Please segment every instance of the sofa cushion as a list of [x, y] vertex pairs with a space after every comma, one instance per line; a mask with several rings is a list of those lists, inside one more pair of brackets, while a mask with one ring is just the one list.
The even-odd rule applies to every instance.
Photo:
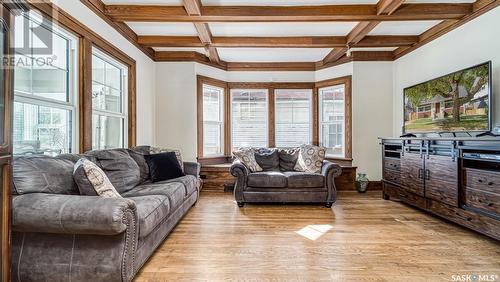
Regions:
[[263, 170], [264, 171], [279, 171], [279, 154], [277, 149], [261, 148], [259, 148], [255, 150], [255, 157], [256, 161]]
[[299, 148], [294, 148], [296, 149], [279, 149], [279, 166], [281, 171], [293, 171], [295, 166], [296, 165], [300, 150]]
[[248, 186], [253, 187], [260, 187], [279, 188], [283, 188], [287, 187], [287, 180], [285, 175], [281, 172], [259, 172], [255, 173], [250, 173], [247, 180]]
[[62, 194], [79, 194], [77, 186], [73, 179], [73, 162], [68, 160], [55, 157], [36, 155], [38, 156], [27, 156], [15, 157], [13, 163], [13, 193], [16, 194], [39, 193]]
[[287, 179], [288, 187], [291, 188], [311, 188], [324, 187], [324, 176], [320, 174], [313, 173], [299, 172], [293, 172], [283, 172]]
[[142, 238], [150, 234], [164, 219], [168, 217], [170, 212], [169, 201], [168, 197], [163, 195], [150, 195], [144, 196], [129, 197], [136, 205], [139, 224], [139, 238]]
[[139, 168], [140, 174], [140, 183], [142, 183], [146, 181], [150, 178], [149, 173], [149, 167], [144, 156], [146, 154], [144, 154], [140, 151], [129, 149], [128, 152], [129, 154], [134, 160], [137, 164]]
[[184, 184], [177, 182], [172, 182], [168, 183], [145, 183], [138, 186], [132, 190], [121, 195], [126, 198], [132, 197], [154, 195], [160, 195], [167, 196], [169, 200], [169, 207], [172, 212], [176, 210], [184, 201], [185, 197], [185, 193]]
[[198, 180], [195, 176], [191, 175], [188, 175], [169, 180], [158, 182], [157, 181], [158, 184], [163, 183], [170, 183], [174, 182], [177, 183], [181, 183], [184, 187], [185, 191], [185, 195], [188, 196], [190, 195], [197, 190], [198, 184]]
[[121, 194], [131, 190], [141, 182], [140, 174], [140, 170], [137, 164], [134, 160], [128, 153], [126, 149], [113, 149], [111, 150], [102, 150], [90, 151], [85, 154], [86, 156], [95, 157], [97, 165], [104, 171], [115, 188]]

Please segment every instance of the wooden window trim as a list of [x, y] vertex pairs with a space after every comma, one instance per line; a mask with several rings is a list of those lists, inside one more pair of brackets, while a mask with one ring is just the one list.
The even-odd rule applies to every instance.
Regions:
[[78, 64], [79, 76], [78, 96], [79, 122], [79, 149], [81, 153], [92, 149], [92, 49], [93, 45], [110, 56], [114, 58], [128, 67], [128, 147], [132, 147], [136, 145], [137, 134], [136, 113], [136, 64], [135, 60], [126, 54], [69, 14], [52, 3], [43, 1], [45, 2], [29, 2], [30, 8], [38, 10], [46, 17], [56, 24], [64, 28], [79, 38], [79, 60]]
[[345, 125], [345, 153], [343, 158], [333, 157], [327, 158], [334, 160], [345, 160], [352, 161], [352, 76], [345, 76], [343, 77], [335, 78], [317, 82], [315, 85], [316, 105], [317, 105], [315, 119], [317, 124], [314, 139], [319, 143], [319, 89], [338, 85], [345, 85], [344, 101]]
[[[327, 160], [352, 161], [352, 76], [347, 76], [320, 81], [315, 83], [311, 82], [227, 82], [199, 75], [197, 77], [197, 129], [198, 161], [203, 164], [218, 164], [230, 162], [231, 156], [231, 123], [230, 114], [231, 110], [230, 95], [231, 89], [268, 89], [268, 147], [275, 147], [275, 89], [312, 89], [312, 124], [313, 128], [312, 133], [312, 145], [319, 145], [319, 89], [326, 87], [345, 84], [345, 157], [328, 157]], [[202, 87], [203, 83], [226, 89], [225, 90], [225, 106], [224, 110], [225, 118], [225, 135], [224, 142], [225, 152], [224, 156], [208, 157], [203, 157], [203, 120]]]
[[[230, 114], [228, 110], [230, 108], [229, 93], [228, 86], [226, 82], [208, 77], [197, 75], [197, 149], [198, 161], [203, 163], [207, 163], [211, 160], [222, 160], [227, 161], [227, 156], [231, 156], [230, 143], [231, 139], [230, 130]], [[203, 86], [204, 84], [213, 86], [224, 89], [224, 107], [223, 111], [224, 117], [224, 141], [223, 147], [224, 155], [218, 156], [205, 157], [203, 150], [203, 130], [204, 132], [203, 123], [204, 123], [203, 116]]]

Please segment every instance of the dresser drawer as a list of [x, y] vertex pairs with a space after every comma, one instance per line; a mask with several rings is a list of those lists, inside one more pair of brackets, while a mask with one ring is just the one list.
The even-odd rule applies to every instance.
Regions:
[[419, 207], [423, 209], [427, 208], [426, 207], [426, 200], [425, 198], [415, 194], [411, 193], [411, 192], [399, 187], [387, 183], [383, 184], [386, 185], [385, 193], [391, 197], [393, 197], [411, 205]]
[[398, 184], [400, 184], [401, 180], [401, 175], [399, 171], [385, 169], [383, 173], [383, 178], [384, 180]]
[[399, 159], [385, 158], [384, 159], [384, 170], [388, 169], [398, 171], [400, 171], [401, 165], [401, 163]]
[[493, 193], [500, 194], [500, 172], [488, 171], [481, 170], [475, 169], [466, 169], [465, 178], [466, 186], [475, 189], [479, 190]]
[[474, 189], [467, 187], [466, 190], [465, 200], [467, 206], [488, 212], [494, 213], [500, 215], [500, 194], [497, 194], [483, 191]]

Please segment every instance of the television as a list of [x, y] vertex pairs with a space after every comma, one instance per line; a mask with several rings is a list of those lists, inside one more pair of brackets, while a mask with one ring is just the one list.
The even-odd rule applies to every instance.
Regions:
[[427, 81], [404, 89], [404, 115], [403, 134], [409, 134], [437, 133], [476, 132], [491, 131], [491, 61], [490, 61]]

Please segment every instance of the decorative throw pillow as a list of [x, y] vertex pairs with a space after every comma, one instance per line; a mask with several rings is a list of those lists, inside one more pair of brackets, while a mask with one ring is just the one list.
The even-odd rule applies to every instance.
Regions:
[[262, 169], [256, 161], [255, 156], [255, 150], [252, 148], [240, 148], [239, 150], [233, 151], [233, 155], [244, 165], [252, 172], [257, 172], [262, 171]]
[[85, 158], [81, 158], [75, 163], [73, 175], [81, 194], [84, 195], [94, 196], [96, 195], [104, 197], [115, 198], [121, 198], [121, 196], [116, 190], [102, 169], [92, 162]]
[[300, 150], [297, 162], [294, 168], [295, 171], [307, 172], [312, 173], [320, 173], [325, 156], [326, 148], [318, 146], [308, 145], [301, 145]]
[[154, 147], [150, 147], [149, 155], [150, 154], [156, 154], [170, 152], [174, 152], [176, 157], [178, 161], [182, 171], [183, 171], [183, 163], [181, 151], [177, 149], [162, 148]]
[[279, 166], [281, 171], [294, 171], [295, 165], [296, 165], [300, 150], [300, 148], [294, 148], [292, 149], [279, 149]]
[[255, 149], [255, 157], [256, 161], [261, 168], [265, 171], [279, 171], [279, 154], [277, 149], [273, 148], [274, 149], [266, 148], [257, 148], [259, 149]]
[[181, 168], [174, 152], [168, 152], [164, 153], [154, 154], [144, 156], [149, 167], [150, 176], [153, 183], [156, 182], [172, 179], [181, 177], [185, 175]]

